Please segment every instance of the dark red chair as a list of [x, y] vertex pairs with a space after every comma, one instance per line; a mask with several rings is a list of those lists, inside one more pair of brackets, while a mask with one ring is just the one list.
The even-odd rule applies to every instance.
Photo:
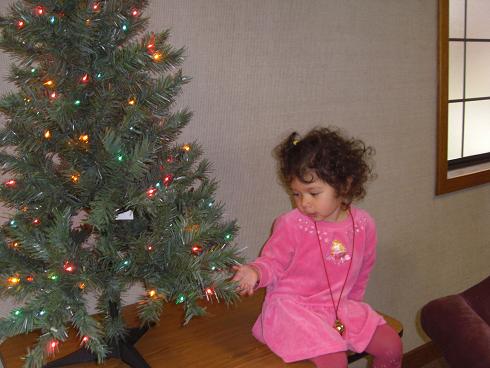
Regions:
[[490, 276], [478, 284], [458, 294], [444, 297], [431, 301], [421, 309], [421, 322], [423, 329], [441, 351], [446, 360], [452, 368], [490, 368], [490, 363]]

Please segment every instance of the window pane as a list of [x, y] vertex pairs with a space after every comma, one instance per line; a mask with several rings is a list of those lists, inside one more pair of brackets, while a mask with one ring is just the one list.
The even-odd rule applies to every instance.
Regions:
[[464, 71], [463, 67], [464, 61], [464, 46], [463, 42], [449, 42], [449, 80], [448, 93], [449, 99], [463, 99], [463, 75]]
[[466, 98], [479, 97], [485, 97], [490, 96], [490, 42], [469, 42], [467, 46], [466, 73]]
[[[467, 7], [467, 38], [490, 38], [490, 0], [469, 0]], [[450, 0], [451, 3], [454, 0]]]
[[464, 0], [449, 0], [449, 38], [464, 38]]
[[490, 101], [486, 100], [484, 101], [478, 101], [466, 102], [465, 111], [465, 133], [464, 156], [468, 156], [490, 152]]
[[448, 160], [454, 159], [461, 158], [462, 123], [462, 109], [463, 103], [449, 103], [448, 106]]

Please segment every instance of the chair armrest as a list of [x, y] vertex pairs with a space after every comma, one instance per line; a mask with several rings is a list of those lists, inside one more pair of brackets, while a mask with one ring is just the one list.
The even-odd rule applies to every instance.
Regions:
[[441, 350], [446, 359], [452, 367], [490, 368], [490, 327], [468, 304], [461, 295], [453, 295], [441, 298], [430, 302], [421, 309], [421, 323], [424, 330], [433, 341]]

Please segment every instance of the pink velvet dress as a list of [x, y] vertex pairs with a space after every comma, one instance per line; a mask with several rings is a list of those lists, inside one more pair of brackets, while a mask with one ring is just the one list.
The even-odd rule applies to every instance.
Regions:
[[[302, 360], [330, 353], [349, 350], [359, 352], [364, 351], [378, 326], [387, 322], [369, 306], [362, 301], [370, 272], [375, 262], [376, 230], [375, 224], [369, 213], [357, 208], [352, 208], [355, 237], [350, 216], [339, 222], [317, 222], [318, 236], [315, 232], [315, 223], [296, 209], [284, 214], [275, 221], [273, 232], [263, 249], [260, 256], [250, 264], [257, 268], [260, 274], [259, 287], [268, 287], [261, 313], [253, 328], [252, 334], [286, 362]], [[351, 266], [338, 309], [338, 316], [346, 328], [343, 337], [334, 329], [335, 313], [325, 273], [324, 264], [327, 269], [335, 305], [339, 303], [340, 294], [351, 262]], [[353, 237], [355, 241], [355, 250], [352, 258]]]

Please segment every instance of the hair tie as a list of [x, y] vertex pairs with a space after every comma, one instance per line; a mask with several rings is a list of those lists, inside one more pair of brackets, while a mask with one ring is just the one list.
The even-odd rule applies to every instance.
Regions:
[[300, 138], [298, 133], [297, 132], [293, 132], [289, 137], [288, 139], [289, 143], [289, 145], [294, 146], [295, 146], [300, 142]]

